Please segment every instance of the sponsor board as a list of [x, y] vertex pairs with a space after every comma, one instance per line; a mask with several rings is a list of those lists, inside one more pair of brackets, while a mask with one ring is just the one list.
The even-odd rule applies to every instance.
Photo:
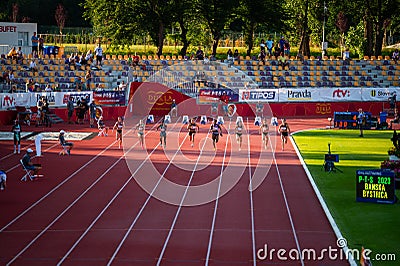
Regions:
[[319, 94], [319, 90], [321, 89], [313, 88], [284, 88], [286, 89], [281, 88], [283, 89], [279, 89], [279, 101], [282, 102], [305, 102], [320, 101]]
[[239, 90], [239, 102], [277, 102], [278, 100], [278, 95], [279, 90], [267, 89], [260, 89], [254, 90]]
[[318, 95], [319, 101], [328, 102], [332, 102], [353, 101], [360, 101], [361, 99], [361, 88], [354, 88], [340, 87], [337, 87], [333, 88], [320, 88], [318, 89], [319, 97]]
[[364, 101], [388, 101], [389, 97], [391, 97], [395, 92], [398, 98], [400, 95], [400, 88], [394, 87], [390, 87], [388, 88], [362, 88], [361, 100]]

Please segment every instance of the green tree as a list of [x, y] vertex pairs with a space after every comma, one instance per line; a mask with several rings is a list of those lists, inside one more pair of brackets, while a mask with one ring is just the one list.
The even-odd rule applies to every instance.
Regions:
[[240, 0], [239, 5], [236, 10], [237, 15], [243, 22], [243, 30], [246, 43], [248, 48], [247, 51], [247, 55], [250, 56], [254, 45], [254, 35], [257, 28], [262, 25], [264, 28], [277, 29], [281, 29], [283, 25], [283, 22], [286, 18], [281, 5], [282, 1], [270, 0], [262, 0], [258, 1], [248, 0]]
[[239, 4], [239, 0], [192, 0], [195, 1], [195, 9], [200, 16], [205, 20], [210, 31], [212, 35], [213, 40], [212, 49], [212, 54], [216, 56], [216, 53], [219, 41], [221, 39], [223, 31], [228, 22], [231, 18], [234, 10]]

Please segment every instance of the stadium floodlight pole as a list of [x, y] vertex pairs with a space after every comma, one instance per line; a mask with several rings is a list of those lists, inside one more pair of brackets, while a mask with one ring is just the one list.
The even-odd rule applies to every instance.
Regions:
[[324, 12], [323, 25], [323, 29], [322, 44], [322, 57], [326, 56], [325, 55], [325, 48], [326, 50], [325, 43], [325, 30], [326, 14], [326, 3], [324, 0]]

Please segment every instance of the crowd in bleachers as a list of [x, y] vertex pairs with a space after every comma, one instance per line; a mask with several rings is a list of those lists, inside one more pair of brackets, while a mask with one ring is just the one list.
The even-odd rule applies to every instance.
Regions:
[[72, 91], [113, 89], [118, 90], [125, 89], [128, 81], [129, 67], [127, 60], [120, 58], [106, 57], [102, 65], [99, 65], [97, 61], [93, 56], [89, 50], [87, 54], [72, 54], [69, 56], [63, 55], [61, 58], [53, 55], [44, 55], [32, 57], [31, 54], [22, 57], [10, 55], [11, 51], [6, 55], [1, 55], [0, 62], [0, 85], [1, 92], [28, 92], [53, 91]]
[[[85, 54], [60, 57], [45, 55], [40, 58], [31, 58], [30, 54], [22, 59], [16, 55], [1, 55], [0, 64], [3, 82], [10, 85], [9, 91], [14, 92], [72, 90], [101, 90], [106, 89], [125, 90], [129, 81], [144, 81], [150, 76], [160, 70], [185, 60], [202, 61], [206, 59], [200, 48], [193, 58], [178, 56], [156, 56], [102, 55], [102, 62], [89, 51]], [[388, 56], [382, 57], [366, 57], [362, 60], [354, 59], [330, 57], [317, 58], [313, 57], [295, 57], [286, 52], [291, 47], [283, 48], [284, 52], [279, 55], [270, 55], [270, 47], [266, 44], [266, 54], [262, 56], [262, 60], [258, 57], [243, 57], [231, 51], [227, 53], [227, 59], [222, 61], [235, 68], [244, 72], [261, 87], [271, 88], [284, 87], [360, 87], [367, 86], [382, 87], [399, 86], [400, 67], [397, 63], [397, 59]], [[196, 69], [185, 68], [183, 63], [175, 71], [178, 76], [187, 75], [191, 77], [196, 75]], [[132, 80], [127, 79], [131, 70]], [[223, 71], [215, 74], [223, 76]]]

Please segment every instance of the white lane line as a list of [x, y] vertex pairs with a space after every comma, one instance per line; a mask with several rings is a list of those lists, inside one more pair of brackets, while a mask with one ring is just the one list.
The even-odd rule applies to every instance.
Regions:
[[[0, 161], [4, 160], [16, 154], [12, 153], [14, 152], [10, 153], [9, 154], [4, 156], [1, 158], [0, 157]], [[34, 143], [32, 143], [26, 146], [22, 147], [21, 146], [21, 150], [24, 150], [34, 145]]]
[[[125, 159], [125, 155], [123, 155], [116, 161], [101, 175], [82, 193], [67, 207], [51, 222], [33, 239], [16, 255], [6, 264], [7, 266], [14, 262], [16, 260], [38, 239], [52, 226], [70, 209], [87, 193], [100, 181], [101, 181], [103, 177], [115, 167], [124, 157]], [[133, 146], [132, 145], [128, 151], [129, 151], [135, 147], [138, 143], [137, 141]], [[155, 149], [159, 146], [157, 145]], [[116, 142], [115, 140], [114, 143]]]
[[[68, 177], [66, 178], [60, 183], [45, 195], [43, 196], [29, 207], [26, 209], [11, 221], [3, 227], [0, 229], [0, 233], [4, 231], [7, 228], [18, 220], [24, 215], [48, 197], [59, 188], [86, 167], [113, 146], [116, 142], [116, 140], [114, 140], [111, 144], [104, 149], [94, 157], [82, 166]], [[131, 130], [132, 129], [128, 130], [124, 136], [128, 134]], [[135, 145], [136, 145], [140, 142], [138, 140]], [[154, 125], [152, 128], [156, 127]]]
[[[250, 133], [249, 123], [247, 117], [247, 122], [248, 150], [248, 159], [249, 179], [250, 206], [251, 214], [251, 230], [252, 239], [253, 261], [253, 265], [256, 266], [257, 259], [256, 254], [255, 232], [254, 213], [253, 195], [252, 180], [251, 161]], [[263, 148], [262, 146], [261, 149]]]
[[228, 145], [229, 139], [229, 132], [231, 123], [230, 121], [228, 128], [227, 140], [226, 142], [223, 159], [221, 166], [221, 170], [219, 180], [216, 199], [215, 204], [213, 216], [212, 223], [210, 231], [209, 241], [208, 245], [206, 258], [205, 261], [205, 265], [208, 266], [209, 264], [210, 257], [213, 237], [215, 227], [216, 219], [217, 212], [220, 194], [221, 185], [222, 183], [222, 179], [224, 168], [225, 161], [226, 157], [226, 153]]
[[129, 227], [124, 236], [121, 240], [119, 244], [108, 262], [107, 265], [110, 266], [115, 259], [123, 244], [128, 237], [131, 232], [132, 232], [133, 228], [137, 222], [144, 210], [150, 200], [151, 199], [159, 184], [162, 180], [163, 179], [165, 174], [169, 168], [177, 154], [178, 154], [188, 135], [187, 133], [184, 139], [179, 146], [179, 147], [175, 153], [169, 161], [168, 165], [166, 167], [163, 172], [158, 181], [155, 185], [151, 192], [148, 196], [146, 200], [143, 204], [141, 208]]
[[[306, 164], [300, 152], [296, 142], [291, 135], [290, 138], [291, 142], [304, 170], [317, 198], [335, 234], [337, 239], [344, 239], [344, 238], [331, 213], [318, 187], [315, 182], [313, 177]], [[353, 255], [352, 254], [349, 250], [348, 246], [344, 246], [346, 247], [343, 247], [344, 254], [349, 254], [348, 258], [347, 258], [350, 265], [352, 266], [356, 266], [358, 265], [355, 260]], [[305, 131], [309, 131], [307, 130], [302, 130]], [[297, 133], [300, 131], [296, 132]]]
[[[292, 217], [286, 195], [283, 185], [280, 172], [278, 166], [275, 155], [275, 149], [272, 145], [272, 143], [270, 143], [273, 158], [274, 162], [277, 172], [280, 185], [283, 197], [285, 202], [285, 206], [287, 211], [291, 226], [292, 231], [296, 245], [299, 254], [302, 254], [297, 235]], [[301, 265], [303, 266], [305, 265], [302, 256], [298, 256], [300, 257]]]
[[[109, 202], [103, 209], [99, 214], [86, 229], [79, 238], [61, 259], [57, 264], [57, 265], [61, 265], [67, 258], [72, 252], [75, 248], [80, 242], [87, 234], [90, 230], [101, 217], [104, 213], [115, 200], [134, 177], [144, 164], [150, 157], [159, 146], [160, 144], [159, 142], [155, 147], [146, 157], [143, 161], [134, 172], [123, 185], [117, 192]], [[127, 151], [129, 152], [135, 147], [133, 146]], [[178, 122], [179, 120], [174, 124], [175, 125], [171, 128], [174, 128]]]
[[182, 208], [182, 206], [188, 190], [193, 178], [196, 171], [197, 166], [199, 162], [209, 135], [210, 131], [208, 131], [207, 136], [204, 142], [201, 150], [191, 175], [183, 195], [181, 200], [177, 211], [173, 221], [166, 239], [160, 254], [156, 265], [159, 266], [161, 262], [162, 258], [164, 254], [170, 238], [174, 229], [177, 220], [179, 215]]

